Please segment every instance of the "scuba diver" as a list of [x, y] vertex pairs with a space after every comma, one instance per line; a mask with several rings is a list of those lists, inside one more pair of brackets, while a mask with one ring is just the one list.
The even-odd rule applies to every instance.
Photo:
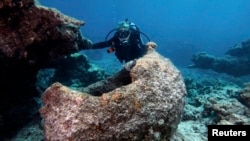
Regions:
[[[117, 28], [114, 29], [109, 32], [106, 37], [105, 41], [96, 43], [92, 45], [93, 46], [89, 49], [100, 49], [108, 47], [111, 47], [106, 52], [110, 53], [114, 52], [117, 58], [120, 62], [121, 63], [132, 61], [138, 58], [143, 56], [146, 52], [148, 46], [144, 44], [140, 35], [142, 34], [150, 41], [150, 40], [146, 34], [142, 33], [139, 29], [134, 23], [130, 22], [127, 19], [124, 21], [119, 22]], [[115, 31], [116, 31], [113, 37], [108, 40], [107, 39], [110, 34]], [[150, 42], [151, 44], [152, 46], [152, 43], [156, 45], [154, 42]]]

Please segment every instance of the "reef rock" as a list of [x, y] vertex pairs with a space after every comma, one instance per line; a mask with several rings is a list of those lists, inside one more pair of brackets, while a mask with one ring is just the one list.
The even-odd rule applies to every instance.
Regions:
[[250, 39], [249, 39], [247, 40], [246, 40], [242, 42], [237, 44], [227, 51], [226, 54], [233, 56], [240, 57], [245, 57], [249, 59], [250, 59], [250, 55], [249, 57], [250, 51]]
[[[1, 116], [0, 135], [0, 140], [1, 140], [13, 132], [24, 123], [30, 120], [31, 115], [26, 115], [32, 111], [33, 115], [38, 112], [38, 106], [33, 104], [35, 102], [33, 98], [40, 95], [39, 94], [36, 89], [35, 83], [36, 81], [36, 74], [39, 69], [46, 67], [53, 61], [59, 57], [78, 51], [78, 50], [88, 48], [89, 44], [88, 40], [81, 35], [80, 30], [80, 26], [84, 25], [84, 22], [67, 16], [54, 9], [41, 6], [37, 4], [35, 0], [1, 0], [0, 3], [0, 79], [1, 90], [0, 99], [0, 110]], [[29, 109], [36, 107], [36, 110], [32, 110]]]
[[64, 15], [55, 9], [44, 7], [40, 5], [35, 4], [34, 0], [19, 0], [17, 1], [1, 1], [0, 4], [0, 43], [0, 53], [1, 57], [12, 58], [12, 59], [23, 60], [30, 64], [46, 62], [47, 61], [58, 56], [68, 54], [79, 50], [80, 47], [83, 48], [87, 47], [87, 41], [81, 36], [79, 28], [80, 26], [84, 25], [84, 22], [75, 19]]
[[[238, 100], [234, 99], [230, 99], [228, 100], [220, 100], [219, 102], [212, 104], [211, 108], [215, 113], [218, 118], [217, 124], [226, 125], [226, 124], [235, 125], [249, 125], [250, 121], [249, 116], [249, 112], [250, 112], [248, 107], [246, 107], [241, 103]], [[209, 107], [207, 104], [206, 110], [210, 109], [207, 107]]]
[[79, 53], [75, 53], [56, 60], [53, 64], [53, 68], [49, 68], [41, 69], [37, 74], [37, 79], [36, 86], [39, 91], [41, 94], [51, 85], [56, 82], [60, 82], [60, 83], [73, 89], [75, 89], [88, 86], [89, 85], [98, 81], [100, 81], [108, 77], [108, 74], [105, 73], [104, 69], [103, 69], [99, 67], [95, 64], [91, 63], [86, 55]]
[[243, 89], [239, 91], [239, 100], [243, 102], [241, 103], [243, 103], [248, 107], [250, 108], [250, 82], [243, 84], [245, 85], [245, 89], [244, 87]]
[[216, 57], [212, 55], [210, 55], [204, 52], [200, 52], [194, 55], [193, 54], [192, 60], [194, 64], [189, 66], [189, 68], [193, 68], [210, 69], [214, 70], [216, 72], [221, 73], [225, 73], [229, 75], [232, 75], [237, 77], [241, 76], [248, 75], [250, 74], [250, 55], [249, 57], [250, 49], [250, 40], [246, 40], [236, 45], [225, 53], [227, 55], [220, 57]]
[[[95, 86], [99, 90], [100, 96], [95, 96], [68, 88], [59, 83], [55, 83], [48, 88], [43, 94], [42, 99], [44, 104], [40, 111], [42, 117], [44, 121], [44, 128], [45, 140], [82, 140], [86, 141], [107, 140], [136, 140], [140, 141], [159, 140], [167, 140], [176, 130], [182, 116], [185, 100], [186, 91], [182, 76], [179, 70], [175, 67], [173, 65], [170, 60], [163, 57], [150, 48], [147, 54], [143, 57], [137, 60], [135, 65], [129, 72], [123, 69], [111, 78], [109, 78], [102, 83], [104, 88], [101, 88], [101, 84]], [[105, 86], [112, 86], [106, 89]]]

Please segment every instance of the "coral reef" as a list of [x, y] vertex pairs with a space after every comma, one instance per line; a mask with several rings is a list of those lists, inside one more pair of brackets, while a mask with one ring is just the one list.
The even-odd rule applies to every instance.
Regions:
[[[207, 140], [207, 125], [245, 125], [250, 124], [250, 112], [249, 107], [245, 106], [248, 100], [247, 96], [245, 97], [244, 95], [248, 93], [249, 86], [247, 82], [244, 89], [241, 88], [242, 85], [237, 85], [239, 79], [232, 76], [224, 75], [224, 78], [222, 74], [211, 71], [210, 72], [193, 69], [185, 69], [188, 71], [182, 70], [184, 78], [188, 94], [186, 98], [186, 104], [185, 104], [183, 117], [177, 129], [177, 131], [174, 135], [170, 140], [173, 141], [179, 141], [183, 140], [188, 141], [202, 141]], [[241, 99], [242, 95], [244, 97], [245, 98]], [[233, 80], [233, 78], [237, 80]]]
[[249, 125], [250, 123], [250, 110], [237, 100], [235, 99], [229, 99], [219, 100], [219, 101], [215, 98], [211, 98], [209, 102], [210, 102], [211, 105], [206, 105], [205, 110], [213, 110], [218, 118], [217, 124], [226, 125]]
[[250, 109], [250, 82], [246, 83], [245, 84], [245, 88], [243, 88], [243, 89], [239, 91], [239, 100], [243, 102], [242, 103], [249, 107]]
[[250, 51], [250, 40], [246, 40], [236, 45], [231, 49], [227, 51], [225, 56], [221, 57], [216, 57], [212, 55], [210, 55], [204, 52], [201, 52], [194, 55], [193, 56], [192, 60], [194, 64], [189, 66], [189, 68], [196, 68], [207, 69], [211, 69], [215, 71], [220, 73], [224, 73], [238, 77], [240, 76], [249, 75], [250, 73], [250, 55], [249, 57]]
[[63, 55], [77, 51], [80, 48], [87, 48], [87, 41], [81, 35], [78, 27], [84, 24], [83, 20], [82, 22], [64, 15], [55, 9], [48, 8], [34, 4], [32, 0], [27, 1], [23, 0], [24, 1], [3, 1], [1, 5], [3, 5], [0, 11], [0, 31], [1, 29], [0, 38], [1, 38], [0, 45], [1, 56], [8, 58], [22, 59], [31, 64], [44, 62], [60, 55]]
[[[161, 56], [151, 48], [150, 48], [147, 54], [143, 57], [137, 60], [135, 65], [129, 72], [123, 69], [110, 79], [104, 80], [103, 87], [99, 84], [90, 87], [92, 88], [96, 87], [100, 92], [99, 96], [94, 96], [78, 91], [70, 89], [64, 86], [59, 83], [55, 83], [46, 90], [43, 95], [42, 98], [44, 105], [40, 110], [42, 116], [44, 121], [45, 140], [83, 140], [88, 141], [93, 140], [167, 140], [175, 131], [181, 119], [185, 101], [186, 89], [181, 74], [173, 65], [169, 60]], [[121, 82], [121, 84], [115, 84], [120, 80], [126, 80]], [[106, 88], [109, 84], [113, 87]]]
[[249, 57], [250, 51], [250, 39], [249, 39], [247, 40], [246, 40], [242, 42], [237, 44], [232, 48], [227, 51], [226, 54], [237, 57], [245, 57], [249, 59], [250, 59], [250, 55]]
[[[88, 48], [90, 44], [89, 40], [83, 37], [80, 32], [80, 26], [84, 25], [84, 22], [64, 15], [55, 9], [48, 8], [37, 4], [35, 0], [1, 0], [0, 4], [0, 79], [1, 91], [0, 98], [0, 111], [1, 115], [0, 136], [0, 140], [2, 140], [2, 136], [10, 136], [15, 133], [15, 131], [31, 118], [32, 115], [36, 115], [38, 112], [39, 103], [36, 104], [34, 97], [39, 97], [39, 93], [36, 88], [35, 84], [36, 80], [36, 75], [39, 69], [47, 67], [56, 59], [65, 55], [78, 51], [78, 50]], [[36, 107], [36, 111], [32, 109]]]
[[58, 59], [54, 62], [51, 68], [42, 69], [38, 72], [37, 77], [37, 89], [42, 93], [51, 85], [55, 82], [59, 82], [66, 86], [67, 86], [73, 89], [76, 89], [80, 87], [85, 87], [91, 84], [104, 79], [108, 76], [103, 69], [100, 68], [94, 64], [90, 63], [88, 59], [85, 55], [79, 53], [75, 53]]
[[32, 121], [27, 124], [21, 129], [17, 132], [15, 136], [10, 140], [13, 141], [43, 141], [44, 137], [43, 130], [43, 128], [41, 124], [41, 118], [39, 117], [40, 118], [32, 119]]
[[239, 94], [242, 90], [235, 84], [220, 80], [211, 78], [209, 79], [196, 81], [192, 80], [186, 78], [185, 80], [188, 91], [188, 96], [186, 100], [187, 102], [185, 109], [183, 121], [194, 120], [198, 120], [202, 118], [209, 118], [209, 123], [212, 124], [248, 124], [250, 120], [249, 119], [249, 114], [245, 114], [250, 112], [248, 107], [246, 107], [239, 101], [236, 99], [240, 96]]

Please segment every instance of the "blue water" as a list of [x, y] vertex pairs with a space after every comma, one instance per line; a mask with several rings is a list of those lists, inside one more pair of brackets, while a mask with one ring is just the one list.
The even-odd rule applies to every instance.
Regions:
[[[83, 35], [95, 42], [103, 41], [107, 33], [115, 27], [118, 22], [127, 18], [137, 24], [143, 32], [147, 34], [150, 38], [150, 39], [158, 44], [158, 51], [163, 55], [170, 58], [177, 65], [185, 66], [191, 63], [191, 56], [199, 51], [205, 51], [216, 56], [221, 56], [230, 48], [236, 44], [250, 38], [250, 20], [249, 16], [250, 10], [250, 0], [123, 0], [90, 0], [86, 1], [78, 0], [74, 0], [70, 1], [66, 0], [40, 0], [41, 4], [49, 7], [53, 7], [59, 10], [63, 13], [72, 17], [85, 21], [86, 24], [81, 28]], [[105, 56], [106, 50], [97, 52]]]

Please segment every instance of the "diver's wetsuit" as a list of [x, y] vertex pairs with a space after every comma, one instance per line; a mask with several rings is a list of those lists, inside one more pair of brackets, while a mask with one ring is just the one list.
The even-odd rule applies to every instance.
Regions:
[[116, 56], [121, 63], [130, 61], [143, 56], [144, 55], [146, 51], [146, 47], [142, 42], [142, 40], [140, 36], [140, 32], [137, 30], [133, 28], [130, 28], [131, 32], [127, 43], [122, 43], [119, 39], [117, 31], [112, 38], [107, 41], [101, 42], [94, 44], [93, 45], [91, 49], [99, 49], [107, 47], [114, 47]]

